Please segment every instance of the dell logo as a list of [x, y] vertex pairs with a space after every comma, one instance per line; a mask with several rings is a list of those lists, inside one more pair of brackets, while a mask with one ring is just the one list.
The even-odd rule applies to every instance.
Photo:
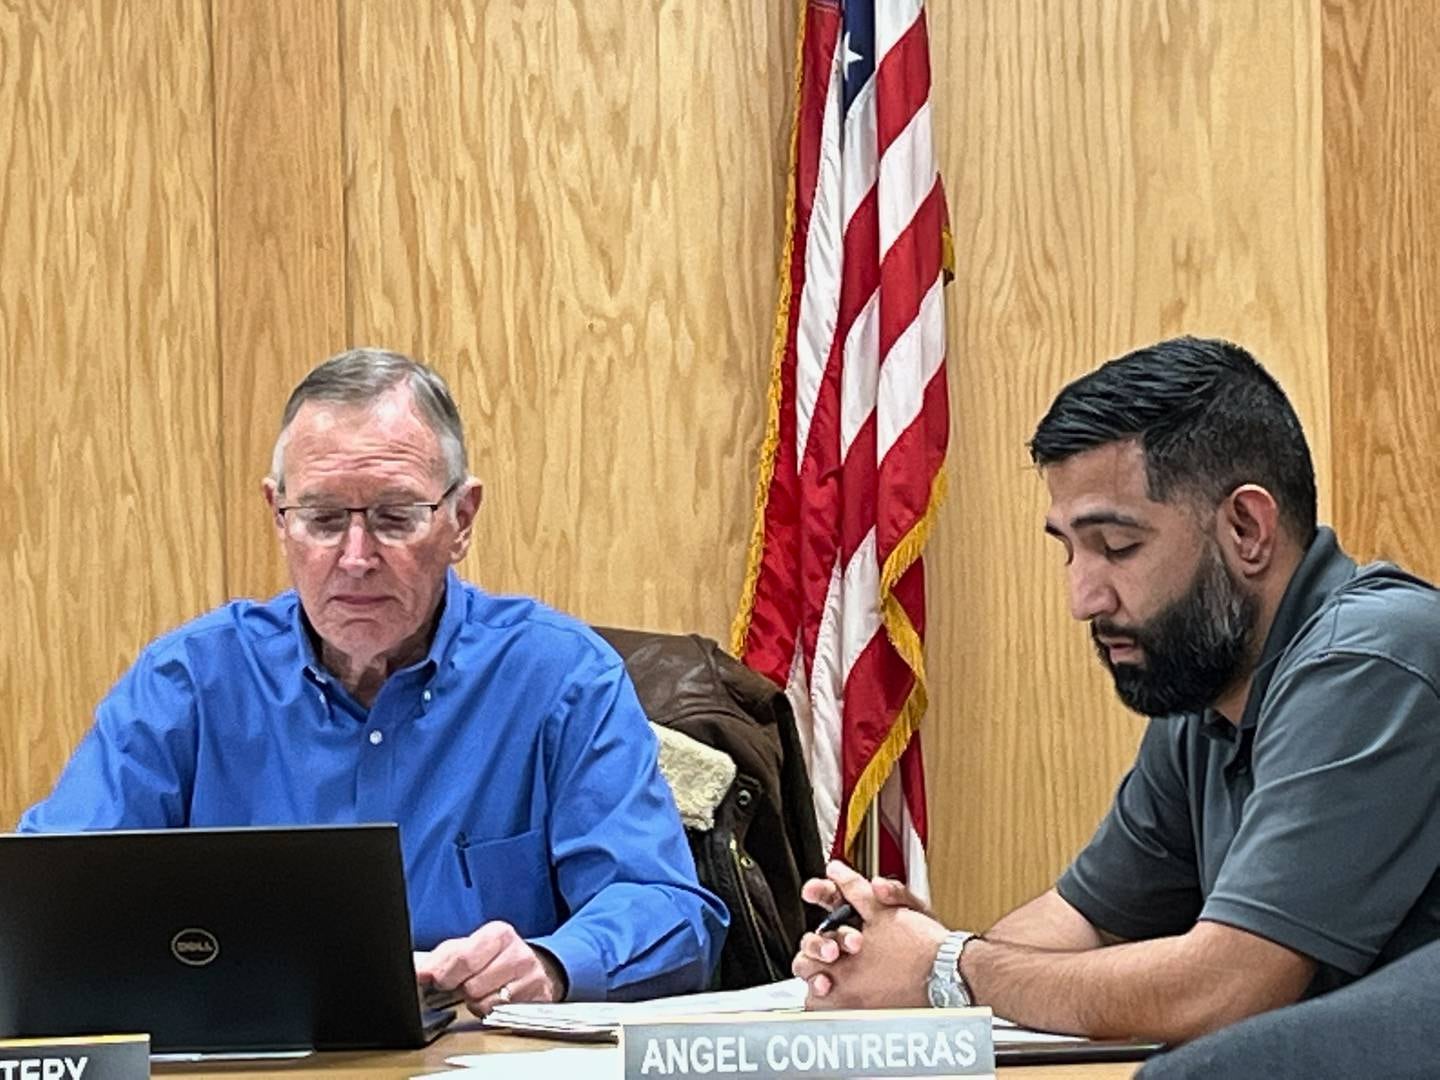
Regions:
[[207, 930], [196, 928], [188, 928], [180, 931], [172, 938], [170, 945], [171, 951], [177, 960], [191, 966], [204, 966], [214, 961], [219, 953], [219, 943], [215, 936]]

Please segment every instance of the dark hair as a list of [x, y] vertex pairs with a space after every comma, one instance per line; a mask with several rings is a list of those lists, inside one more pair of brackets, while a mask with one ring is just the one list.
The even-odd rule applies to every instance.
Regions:
[[1308, 545], [1316, 531], [1316, 488], [1311, 455], [1297, 415], [1278, 383], [1245, 349], [1226, 341], [1182, 336], [1133, 351], [1070, 383], [1059, 393], [1028, 443], [1032, 460], [1041, 469], [1088, 450], [1117, 441], [1136, 440], [1144, 451], [1149, 498], [1164, 502], [1177, 493], [1200, 498], [1212, 506], [1241, 484], [1252, 483], [1266, 488], [1277, 501], [1281, 519], [1301, 545]]

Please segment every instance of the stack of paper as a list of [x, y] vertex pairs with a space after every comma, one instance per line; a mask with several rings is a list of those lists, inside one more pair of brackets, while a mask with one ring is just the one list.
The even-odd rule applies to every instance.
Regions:
[[542, 1034], [555, 1038], [612, 1039], [621, 1023], [699, 1015], [756, 1011], [802, 1010], [806, 994], [806, 984], [798, 978], [784, 981], [743, 990], [693, 994], [636, 1002], [539, 1004], [515, 1003], [496, 1007], [483, 1021], [487, 1025], [514, 1031]]

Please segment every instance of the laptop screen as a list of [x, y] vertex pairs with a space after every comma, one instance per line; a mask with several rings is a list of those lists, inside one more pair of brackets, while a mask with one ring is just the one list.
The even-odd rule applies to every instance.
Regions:
[[147, 1031], [156, 1053], [422, 1046], [429, 1036], [414, 975], [410, 927], [397, 825], [161, 830], [0, 836], [0, 1036], [12, 1037]]

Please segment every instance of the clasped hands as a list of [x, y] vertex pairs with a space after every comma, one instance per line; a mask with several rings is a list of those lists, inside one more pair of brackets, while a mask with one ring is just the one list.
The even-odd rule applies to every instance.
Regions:
[[843, 926], [829, 932], [804, 934], [792, 966], [793, 973], [808, 982], [806, 1009], [921, 1007], [928, 1005], [926, 986], [939, 947], [949, 931], [931, 915], [926, 905], [901, 882], [886, 878], [867, 879], [842, 862], [833, 861], [826, 867], [827, 878], [808, 880], [802, 888], [802, 899], [829, 910], [846, 901], [864, 921], [863, 930]]
[[470, 1011], [479, 1016], [485, 1016], [498, 1005], [512, 1001], [545, 1002], [563, 1000], [567, 986], [565, 974], [558, 963], [551, 955], [528, 944], [509, 923], [491, 920], [464, 938], [447, 939], [428, 952], [415, 954], [417, 980], [421, 986], [460, 990]]

